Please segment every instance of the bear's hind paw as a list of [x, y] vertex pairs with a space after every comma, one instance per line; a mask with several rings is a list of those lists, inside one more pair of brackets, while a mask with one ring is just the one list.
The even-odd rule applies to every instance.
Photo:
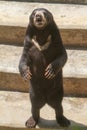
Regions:
[[33, 117], [31, 117], [26, 121], [25, 126], [29, 128], [35, 128], [36, 124], [37, 124]]
[[58, 122], [60, 126], [64, 127], [68, 127], [70, 125], [70, 121], [65, 117], [64, 116], [60, 117], [58, 120], [57, 118], [57, 122]]

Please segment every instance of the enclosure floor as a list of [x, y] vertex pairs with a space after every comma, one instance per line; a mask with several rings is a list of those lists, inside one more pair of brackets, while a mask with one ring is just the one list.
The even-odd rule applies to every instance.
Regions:
[[[25, 123], [27, 119], [31, 116], [31, 104], [29, 98], [29, 94], [27, 93], [14, 92], [8, 91], [0, 91], [0, 126], [20, 127], [25, 127]], [[64, 113], [64, 114], [67, 118], [71, 120], [71, 126], [69, 127], [87, 127], [87, 98], [78, 98], [64, 97], [63, 103]], [[40, 117], [41, 115], [40, 121], [37, 127], [38, 128], [60, 128], [58, 124], [56, 122], [55, 117], [55, 113], [53, 109], [47, 105], [45, 105], [41, 110], [41, 112]]]

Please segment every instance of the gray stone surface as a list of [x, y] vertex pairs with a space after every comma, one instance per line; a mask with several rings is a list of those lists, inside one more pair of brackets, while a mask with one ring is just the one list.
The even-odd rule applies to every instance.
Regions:
[[28, 2], [30, 3], [22, 2], [24, 3], [16, 2], [8, 2], [0, 1], [0, 43], [4, 42], [12, 44], [13, 43], [23, 43], [24, 36], [25, 34], [25, 30], [28, 24], [29, 16], [34, 8], [44, 7], [51, 11], [53, 13], [54, 17], [55, 20], [60, 29], [61, 34], [64, 44], [68, 45], [72, 45], [77, 46], [75, 45], [83, 46], [87, 46], [87, 35], [86, 37], [87, 31], [87, 11], [87, 7], [83, 5], [59, 4], [38, 3]]
[[83, 5], [79, 5], [65, 4], [51, 4], [37, 3], [29, 2], [31, 3], [23, 2], [25, 3], [15, 2], [7, 2], [1, 1], [0, 4], [0, 25], [20, 26], [24, 26], [25, 27], [27, 25], [29, 16], [34, 9], [39, 8], [41, 7], [46, 8], [51, 11], [54, 16], [54, 18], [56, 22], [59, 26], [59, 27], [63, 27], [68, 28], [66, 27], [73, 28], [82, 28], [86, 29], [87, 28], [86, 24], [87, 26], [87, 13], [84, 12], [87, 12], [87, 7]]
[[[47, 2], [51, 3], [49, 2], [56, 3], [54, 2], [59, 3], [57, 2], [64, 3], [70, 3], [83, 4], [87, 4], [87, 0], [42, 0], [44, 1], [40, 0], [13, 0], [14, 1], [29, 2]], [[6, 1], [8, 1], [8, 0], [3, 0]], [[4, 1], [2, 0], [0, 0], [2, 1]], [[9, 0], [9, 1], [12, 1], [10, 0]]]
[[[25, 127], [25, 122], [29, 117], [31, 114], [31, 104], [29, 99], [29, 95], [28, 93], [24, 93], [5, 91], [0, 91], [0, 126], [4, 126], [19, 127]], [[64, 115], [71, 120], [71, 127], [70, 125], [69, 130], [72, 128], [85, 127], [87, 128], [87, 98], [72, 98], [68, 97], [68, 98], [65, 97], [63, 101]], [[39, 124], [40, 125], [36, 128], [40, 127], [41, 128], [58, 128], [62, 130], [63, 128], [60, 128], [57, 124], [55, 118], [55, 113], [53, 109], [47, 105], [45, 105], [41, 110], [41, 118]], [[64, 129], [65, 130], [66, 130], [66, 128]], [[71, 129], [74, 130], [76, 129]]]
[[[80, 49], [75, 50], [71, 49], [67, 49], [68, 56], [68, 60], [63, 70], [64, 80], [64, 88], [65, 94], [72, 95], [72, 94], [76, 96], [78, 95], [82, 95], [83, 96], [87, 95], [87, 62], [87, 51], [85, 50], [78, 50]], [[21, 54], [22, 54], [23, 47], [15, 46], [6, 45], [0, 44], [0, 89], [9, 90], [26, 91], [28, 92], [29, 86], [28, 82], [24, 82], [20, 75], [19, 76], [18, 66]]]
[[87, 21], [86, 23], [87, 19], [87, 7], [83, 5], [74, 5], [70, 4], [72, 5], [66, 4], [52, 4], [46, 3], [48, 4], [40, 3], [35, 3], [31, 2], [29, 3], [23, 2], [25, 3], [15, 2], [7, 2], [1, 1], [0, 4], [0, 25], [20, 26], [24, 26], [24, 28], [27, 24], [29, 19], [29, 15], [30, 15], [33, 9], [42, 7], [45, 8], [46, 8], [52, 12], [54, 16], [54, 20], [55, 18], [57, 25], [58, 23], [59, 27], [61, 27], [68, 28], [66, 27], [73, 28], [78, 28], [83, 29], [87, 28]]
[[[80, 50], [79, 48], [74, 50], [75, 49], [70, 48], [72, 49], [67, 49], [68, 59], [66, 64], [64, 68], [64, 77], [83, 78], [87, 78], [87, 66], [86, 68], [87, 62], [87, 50]], [[19, 73], [18, 68], [19, 61], [22, 54], [23, 48], [24, 47], [14, 46], [0, 44], [0, 72], [6, 72], [15, 73]]]

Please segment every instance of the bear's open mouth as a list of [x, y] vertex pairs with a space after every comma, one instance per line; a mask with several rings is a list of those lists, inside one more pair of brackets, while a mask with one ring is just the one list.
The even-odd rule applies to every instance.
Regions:
[[43, 23], [43, 22], [42, 18], [36, 18], [36, 22], [38, 25], [42, 25]]
[[36, 20], [36, 25], [40, 26], [44, 26], [44, 21], [42, 20]]

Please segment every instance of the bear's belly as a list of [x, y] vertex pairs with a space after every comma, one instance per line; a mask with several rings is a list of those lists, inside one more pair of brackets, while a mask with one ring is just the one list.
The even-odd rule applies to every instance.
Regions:
[[45, 70], [47, 66], [46, 60], [44, 54], [40, 51], [34, 46], [30, 49], [29, 54], [29, 56], [31, 60], [31, 64], [30, 68], [31, 70], [32, 76], [38, 78], [36, 77], [40, 78], [38, 77], [44, 77], [45, 71]]

